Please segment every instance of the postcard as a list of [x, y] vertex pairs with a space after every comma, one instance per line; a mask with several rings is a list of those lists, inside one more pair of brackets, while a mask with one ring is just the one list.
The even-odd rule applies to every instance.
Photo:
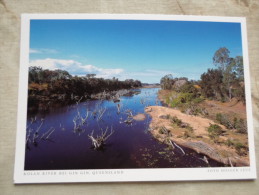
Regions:
[[14, 183], [103, 182], [211, 180], [227, 180], [256, 179], [256, 173], [249, 68], [246, 23], [245, 18], [230, 17], [155, 15], [99, 14], [21, 14], [21, 47], [18, 113]]

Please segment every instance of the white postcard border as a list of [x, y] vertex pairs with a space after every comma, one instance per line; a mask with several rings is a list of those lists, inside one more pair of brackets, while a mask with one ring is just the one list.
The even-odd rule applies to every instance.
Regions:
[[[153, 181], [174, 181], [207, 180], [229, 180], [252, 179], [256, 179], [256, 170], [255, 157], [253, 123], [252, 107], [249, 70], [248, 48], [247, 43], [246, 21], [245, 18], [239, 17], [197, 16], [163, 15], [126, 14], [22, 14], [21, 21], [21, 42], [20, 61], [19, 84], [18, 115], [17, 113], [17, 126], [16, 149], [14, 179], [14, 183], [18, 184], [25, 183], [40, 183], [81, 182], [98, 182]], [[152, 169], [148, 168], [144, 169], [100, 169], [96, 170], [92, 169], [86, 170], [60, 170], [38, 171], [24, 171], [26, 126], [27, 106], [28, 76], [29, 51], [30, 29], [30, 19], [79, 19], [132, 20], [163, 20], [186, 21], [230, 22], [241, 23], [243, 57], [244, 63], [247, 114], [248, 130], [250, 167], [230, 167], [208, 168], [160, 168]]]

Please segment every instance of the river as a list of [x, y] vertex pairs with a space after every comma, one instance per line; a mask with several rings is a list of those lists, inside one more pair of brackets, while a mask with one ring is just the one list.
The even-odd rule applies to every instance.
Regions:
[[[141, 121], [132, 121], [132, 123], [125, 123], [129, 114], [135, 115], [139, 113], [144, 113], [144, 107], [151, 105], [161, 105], [161, 102], [157, 99], [157, 95], [159, 88], [141, 88], [139, 94], [129, 97], [121, 97], [120, 102], [116, 102], [105, 100], [90, 100], [76, 104], [53, 109], [46, 113], [38, 113], [32, 116], [28, 116], [27, 123], [27, 136], [28, 140], [26, 145], [25, 164], [25, 170], [55, 170], [78, 169], [108, 169], [139, 168], [169, 168], [221, 166], [223, 165], [209, 159], [209, 165], [203, 161], [203, 155], [198, 154], [189, 149], [185, 148], [185, 155], [177, 148], [173, 150], [166, 145], [161, 143], [154, 139], [149, 131], [149, 124], [151, 119], [147, 114], [145, 120]], [[94, 149], [91, 141], [88, 135], [96, 136], [107, 130], [107, 136], [113, 130], [112, 134], [105, 142], [104, 147], [98, 150]], [[80, 123], [79, 116], [83, 118], [88, 116], [84, 123]]]

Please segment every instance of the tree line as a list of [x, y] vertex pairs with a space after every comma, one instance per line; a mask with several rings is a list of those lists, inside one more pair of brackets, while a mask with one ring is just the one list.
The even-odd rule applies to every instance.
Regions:
[[230, 57], [230, 51], [226, 47], [222, 47], [217, 50], [214, 55], [212, 60], [216, 68], [209, 69], [201, 75], [200, 80], [196, 81], [188, 81], [188, 78], [183, 77], [181, 78], [175, 78], [171, 75], [166, 75], [160, 79], [160, 84], [162, 89], [173, 90], [180, 92], [189, 92], [197, 95], [201, 95], [207, 98], [222, 101], [229, 101], [234, 98], [245, 103], [245, 94], [244, 77], [243, 58], [242, 56]]
[[40, 67], [32, 66], [34, 67], [29, 67], [29, 76], [28, 80], [29, 84], [28, 93], [28, 107], [33, 106], [37, 106], [43, 104], [49, 104], [54, 102], [58, 102], [64, 104], [74, 103], [82, 97], [82, 100], [87, 99], [91, 99], [92, 94], [97, 94], [103, 92], [107, 93], [118, 90], [123, 89], [128, 89], [137, 88], [143, 86], [139, 80], [128, 79], [121, 81], [114, 77], [111, 79], [97, 78], [95, 74], [87, 74], [84, 76], [74, 76], [70, 75], [67, 71], [63, 70], [53, 70], [43, 69]]

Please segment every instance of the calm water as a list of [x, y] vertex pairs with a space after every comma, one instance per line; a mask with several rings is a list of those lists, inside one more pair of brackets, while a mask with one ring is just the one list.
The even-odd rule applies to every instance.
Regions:
[[[131, 124], [124, 123], [130, 110], [134, 116], [139, 113], [144, 113], [145, 106], [152, 105], [161, 105], [161, 103], [157, 98], [158, 87], [149, 89], [140, 89], [141, 93], [132, 97], [122, 97], [120, 102], [94, 100], [83, 102], [49, 111], [47, 114], [39, 113], [36, 115], [28, 117], [27, 126], [27, 135], [31, 134], [26, 148], [25, 166], [25, 170], [49, 170], [72, 169], [135, 168], [157, 168], [180, 167], [194, 167], [223, 166], [213, 160], [209, 160], [210, 166], [201, 160], [202, 156], [184, 147], [186, 155], [183, 155], [181, 151], [177, 148], [173, 150], [162, 144], [153, 138], [148, 130], [149, 124], [152, 118], [148, 117], [143, 121], [135, 121]], [[88, 136], [93, 132], [94, 136], [101, 135], [101, 130], [105, 131], [107, 129], [107, 135], [112, 128], [115, 132], [109, 137], [102, 149], [98, 150], [94, 149], [91, 141]], [[76, 130], [74, 130], [74, 124], [73, 120], [79, 115], [85, 117], [88, 111], [88, 120]], [[33, 144], [33, 137], [37, 131], [38, 137]], [[117, 105], [120, 104], [120, 112], [118, 113]], [[81, 121], [77, 118], [77, 125]], [[102, 117], [98, 118], [101, 114], [104, 110]]]

